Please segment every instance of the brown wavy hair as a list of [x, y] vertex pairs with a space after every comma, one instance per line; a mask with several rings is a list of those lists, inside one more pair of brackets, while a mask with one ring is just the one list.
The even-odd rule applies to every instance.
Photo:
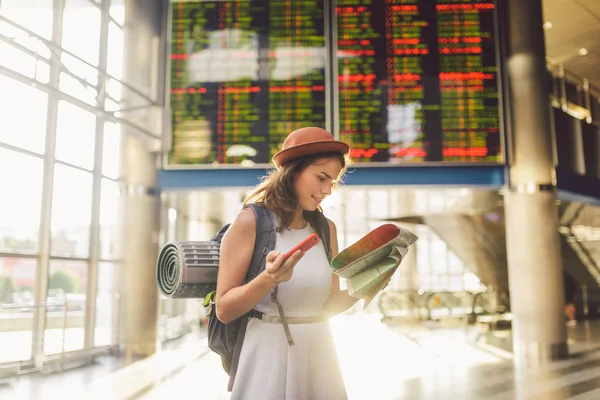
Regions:
[[[285, 164], [278, 169], [274, 169], [269, 172], [267, 176], [263, 177], [261, 183], [245, 198], [244, 205], [255, 202], [261, 202], [280, 218], [280, 226], [277, 227], [277, 231], [280, 232], [291, 224], [295, 213], [298, 207], [298, 197], [294, 188], [294, 176], [319, 159], [324, 159], [337, 158], [343, 167], [336, 179], [334, 186], [341, 184], [346, 171], [351, 161], [350, 157], [336, 152], [332, 153], [324, 153], [306, 156], [293, 160]], [[314, 211], [304, 211], [304, 218], [312, 225], [314, 229], [318, 230], [318, 219], [322, 213], [322, 209], [320, 206]]]

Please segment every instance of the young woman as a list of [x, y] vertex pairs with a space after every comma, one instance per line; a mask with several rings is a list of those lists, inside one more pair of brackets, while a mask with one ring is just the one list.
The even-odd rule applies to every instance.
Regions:
[[[233, 387], [231, 399], [292, 400], [334, 400], [347, 398], [327, 317], [347, 310], [358, 301], [339, 289], [339, 278], [331, 272], [323, 243], [319, 243], [305, 254], [299, 250], [286, 260], [281, 260], [284, 254], [305, 238], [316, 231], [318, 218], [323, 218], [319, 204], [331, 193], [347, 168], [349, 148], [347, 144], [334, 140], [328, 132], [320, 128], [309, 127], [294, 131], [285, 139], [281, 151], [274, 156], [273, 162], [277, 168], [252, 192], [245, 202], [262, 202], [276, 218], [276, 248], [267, 254], [265, 271], [245, 285], [244, 280], [250, 264], [255, 240], [256, 220], [253, 210], [246, 208], [240, 213], [222, 240], [216, 298], [216, 311], [218, 319], [227, 324], [253, 309], [275, 318], [279, 317], [278, 308], [269, 295], [277, 287], [277, 298], [285, 312], [294, 344], [290, 347], [281, 323], [265, 322], [261, 319], [253, 318], [248, 323]], [[330, 231], [330, 245], [333, 259], [338, 253], [336, 226], [327, 219]]]

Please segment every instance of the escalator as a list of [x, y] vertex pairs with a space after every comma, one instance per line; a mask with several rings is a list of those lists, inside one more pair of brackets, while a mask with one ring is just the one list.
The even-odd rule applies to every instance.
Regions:
[[[396, 222], [420, 223], [426, 225], [442, 239], [447, 245], [484, 284], [500, 292], [508, 293], [508, 274], [504, 217], [502, 208], [477, 214], [441, 213], [392, 219]], [[600, 284], [600, 211], [597, 207], [582, 205], [575, 202], [559, 206], [559, 212], [561, 227], [559, 232], [562, 252], [562, 259], [565, 272], [575, 279], [580, 285], [595, 287]]]

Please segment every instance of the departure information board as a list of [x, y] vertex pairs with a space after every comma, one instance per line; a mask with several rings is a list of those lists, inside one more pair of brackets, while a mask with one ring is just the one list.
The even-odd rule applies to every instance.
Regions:
[[269, 163], [288, 133], [303, 126], [325, 126], [325, 49], [323, 0], [291, 1], [269, 0], [224, 1], [173, 2], [171, 10], [170, 99], [172, 114], [172, 145], [167, 164], [176, 165], [214, 164], [218, 165], [235, 164], [247, 165]]
[[[383, 162], [391, 165], [414, 162], [502, 162], [500, 122], [499, 75], [496, 30], [496, 5], [494, 0], [293, 0], [195, 1], [171, 2], [170, 101], [172, 113], [172, 146], [167, 158], [167, 166], [238, 165], [268, 164], [288, 133], [302, 126], [326, 127], [326, 115], [332, 115], [332, 126], [342, 139], [351, 146], [353, 159], [359, 163]], [[326, 31], [333, 38], [326, 50]]]
[[493, 1], [435, 0], [341, 0], [336, 2], [338, 85], [338, 119], [340, 138], [352, 146], [352, 155], [357, 162], [382, 162], [397, 163], [430, 161], [497, 162], [502, 161], [500, 145], [500, 120], [495, 29], [495, 5]]

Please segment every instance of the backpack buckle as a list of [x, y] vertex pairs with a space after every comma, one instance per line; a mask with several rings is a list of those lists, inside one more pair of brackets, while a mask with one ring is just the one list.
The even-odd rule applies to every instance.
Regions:
[[269, 249], [265, 247], [264, 246], [262, 253], [262, 254], [266, 256], [269, 252]]

